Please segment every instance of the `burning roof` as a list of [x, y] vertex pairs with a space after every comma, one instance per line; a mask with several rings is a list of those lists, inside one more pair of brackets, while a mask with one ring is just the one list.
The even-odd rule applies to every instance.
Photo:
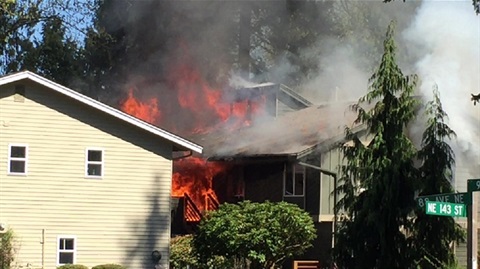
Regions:
[[314, 106], [296, 111], [287, 113], [283, 116], [257, 122], [254, 125], [230, 132], [226, 131], [221, 131], [190, 138], [204, 146], [205, 150], [203, 155], [211, 159], [246, 157], [275, 156], [293, 156], [299, 158], [307, 154], [316, 149], [320, 150], [331, 147], [335, 143], [343, 139], [346, 126], [352, 127], [356, 114], [349, 109], [347, 103], [339, 104]]

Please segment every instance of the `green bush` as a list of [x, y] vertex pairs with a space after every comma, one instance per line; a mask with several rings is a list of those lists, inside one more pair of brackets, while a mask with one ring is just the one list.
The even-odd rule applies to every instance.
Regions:
[[127, 268], [123, 266], [118, 264], [104, 264], [100, 265], [97, 265], [91, 268], [94, 269], [125, 269]]
[[66, 265], [62, 265], [58, 267], [56, 268], [58, 269], [88, 269], [88, 267], [84, 265], [78, 264], [64, 264]]
[[0, 233], [0, 269], [8, 269], [12, 268], [10, 266], [14, 260], [15, 251], [14, 246], [14, 241], [15, 237], [13, 232], [10, 228], [6, 232], [2, 233]]

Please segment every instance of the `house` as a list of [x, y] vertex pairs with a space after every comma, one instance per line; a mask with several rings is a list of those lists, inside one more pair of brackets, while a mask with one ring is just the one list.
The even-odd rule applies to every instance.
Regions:
[[[343, 143], [348, 143], [344, 138], [344, 127], [348, 126], [359, 135], [362, 142], [367, 145], [371, 139], [366, 131], [365, 126], [352, 126], [356, 115], [348, 109], [348, 103], [337, 103], [329, 105], [314, 106], [286, 113], [281, 116], [265, 121], [258, 125], [238, 130], [233, 133], [218, 133], [196, 140], [205, 147], [203, 154], [211, 161], [230, 163], [230, 174], [220, 175], [214, 180], [214, 188], [221, 201], [234, 202], [239, 199], [260, 202], [267, 200], [272, 201], [287, 201], [298, 205], [310, 213], [317, 229], [317, 238], [312, 249], [297, 259], [318, 260], [322, 266], [328, 266], [333, 242], [332, 233], [335, 228], [335, 213], [333, 206], [338, 199], [332, 193], [336, 186], [336, 180], [340, 175], [339, 167], [344, 160], [338, 146]], [[466, 244], [460, 244], [456, 249], [458, 261], [466, 263]], [[235, 192], [230, 192], [231, 186], [242, 186], [238, 188], [233, 188]], [[286, 268], [291, 268], [291, 264], [286, 264]], [[458, 169], [459, 174], [465, 170]], [[458, 223], [466, 222], [461, 219]]]
[[[362, 134], [366, 129], [361, 126], [351, 126], [356, 116], [348, 107], [348, 103], [338, 103], [334, 105], [311, 106], [294, 111], [287, 112], [278, 117], [266, 119], [260, 124], [230, 132], [221, 131], [200, 137], [194, 137], [196, 141], [204, 146], [203, 156], [211, 162], [224, 163], [228, 168], [227, 172], [216, 175], [213, 180], [213, 188], [220, 202], [236, 202], [240, 200], [248, 200], [256, 202], [271, 201], [285, 201], [297, 204], [301, 208], [309, 212], [313, 219], [317, 230], [317, 238], [312, 249], [299, 259], [318, 260], [326, 266], [331, 259], [331, 250], [333, 241], [332, 234], [335, 224], [335, 213], [333, 208], [336, 198], [332, 193], [336, 185], [339, 166], [342, 162], [342, 156], [338, 147], [340, 143], [345, 143], [345, 126], [350, 126], [355, 132]], [[292, 265], [288, 263], [287, 268]]]
[[202, 153], [202, 146], [145, 122], [30, 72], [26, 71], [5, 76], [0, 78], [0, 223], [14, 232], [16, 253], [14, 265], [19, 267], [40, 268], [54, 268], [63, 264], [82, 264], [90, 267], [107, 263], [117, 263], [132, 268], [154, 268], [153, 256], [162, 256], [159, 262], [163, 267], [168, 267], [170, 232], [170, 202], [172, 178], [172, 153], [182, 151]]

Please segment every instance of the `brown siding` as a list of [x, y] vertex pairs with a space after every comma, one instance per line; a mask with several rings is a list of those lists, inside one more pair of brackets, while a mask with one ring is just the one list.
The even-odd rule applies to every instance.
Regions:
[[245, 199], [257, 202], [262, 202], [268, 200], [272, 202], [278, 202], [283, 200], [283, 171], [284, 163], [266, 163], [264, 164], [252, 164], [244, 166], [245, 192]]

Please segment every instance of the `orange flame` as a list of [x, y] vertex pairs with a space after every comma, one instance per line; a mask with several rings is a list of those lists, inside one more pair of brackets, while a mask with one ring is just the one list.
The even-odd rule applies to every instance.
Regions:
[[145, 102], [138, 101], [133, 95], [133, 89], [130, 89], [128, 93], [128, 98], [124, 102], [121, 109], [125, 112], [138, 118], [150, 123], [154, 123], [160, 121], [162, 116], [158, 107], [158, 103], [157, 99], [153, 98], [150, 99]]
[[[246, 99], [227, 102], [224, 96], [224, 92], [213, 87], [204, 79], [199, 71], [194, 68], [193, 60], [189, 56], [185, 46], [180, 46], [182, 58], [180, 63], [170, 65], [170, 71], [167, 75], [165, 82], [168, 92], [173, 91], [176, 99], [166, 96], [164, 91], [162, 96], [141, 99], [134, 94], [139, 89], [130, 89], [127, 97], [121, 105], [123, 111], [150, 123], [184, 135], [196, 133], [207, 133], [223, 124], [228, 124], [232, 129], [250, 125], [253, 113], [257, 115], [262, 113], [266, 98], [262, 97], [251, 100]], [[200, 210], [208, 209], [206, 197], [218, 198], [213, 190], [212, 181], [217, 175], [229, 169], [225, 164], [208, 162], [201, 158], [195, 157], [189, 157], [173, 161], [172, 196], [182, 196], [187, 193]]]
[[189, 195], [199, 209], [204, 210], [208, 209], [207, 201], [208, 197], [212, 197], [213, 199], [218, 200], [218, 198], [213, 190], [212, 181], [215, 176], [227, 170], [227, 166], [225, 164], [217, 162], [207, 162], [203, 159], [198, 157], [187, 157], [187, 158], [176, 160], [174, 163], [174, 170], [172, 186], [172, 196], [177, 197], [182, 197], [185, 193]]

